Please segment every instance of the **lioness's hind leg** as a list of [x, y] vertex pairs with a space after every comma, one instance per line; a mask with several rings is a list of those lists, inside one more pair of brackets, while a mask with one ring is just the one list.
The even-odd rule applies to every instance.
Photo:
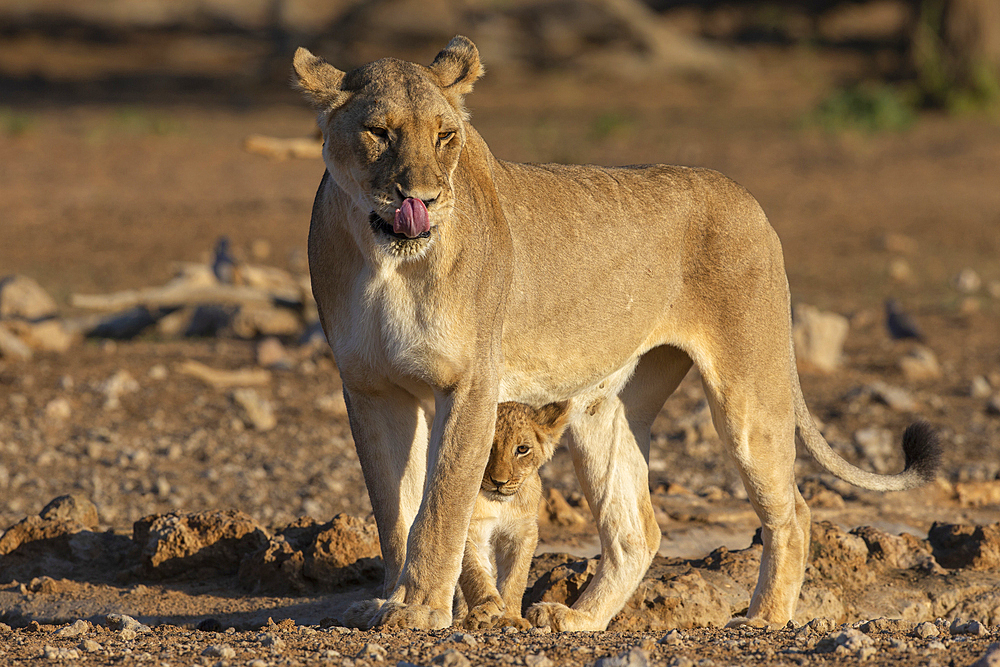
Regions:
[[759, 577], [748, 611], [748, 620], [769, 625], [782, 625], [792, 618], [804, 575], [808, 555], [810, 532], [810, 513], [797, 488], [794, 477], [795, 444], [794, 437], [794, 420], [790, 395], [787, 401], [783, 400], [788, 387], [772, 388], [772, 393], [756, 391], [731, 386], [724, 398], [706, 382], [706, 390], [717, 430], [737, 465], [750, 501], [762, 523], [763, 553]]

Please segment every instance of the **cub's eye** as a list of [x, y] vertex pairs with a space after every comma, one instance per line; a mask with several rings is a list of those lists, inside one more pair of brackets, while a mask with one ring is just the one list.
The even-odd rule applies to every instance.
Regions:
[[369, 133], [378, 138], [383, 139], [388, 138], [388, 131], [386, 128], [375, 126], [365, 128]]
[[519, 445], [516, 450], [516, 455], [523, 456], [530, 452], [530, 448], [526, 445]]
[[438, 133], [438, 140], [439, 144], [444, 144], [450, 141], [455, 135], [455, 131], [443, 131]]

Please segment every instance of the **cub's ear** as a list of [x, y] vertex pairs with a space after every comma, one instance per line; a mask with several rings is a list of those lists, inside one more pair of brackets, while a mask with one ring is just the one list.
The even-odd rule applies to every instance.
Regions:
[[569, 415], [569, 401], [560, 401], [562, 402], [551, 403], [535, 410], [534, 421], [542, 440], [556, 441], [561, 435], [567, 424]]
[[480, 60], [478, 49], [469, 38], [459, 35], [453, 38], [445, 48], [436, 57], [430, 66], [430, 70], [437, 78], [445, 94], [452, 106], [464, 114], [464, 98], [472, 89], [474, 84], [485, 72]]
[[294, 78], [293, 85], [302, 91], [308, 99], [317, 110], [328, 110], [338, 107], [345, 101], [347, 94], [340, 88], [345, 74], [321, 58], [317, 57], [303, 47], [299, 47], [295, 52], [293, 60]]

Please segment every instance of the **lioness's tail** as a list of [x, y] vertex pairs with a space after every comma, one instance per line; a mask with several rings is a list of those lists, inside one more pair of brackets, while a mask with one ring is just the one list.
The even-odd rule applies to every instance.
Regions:
[[852, 465], [833, 450], [819, 431], [811, 418], [795, 376], [795, 404], [796, 430], [806, 448], [817, 462], [832, 474], [858, 487], [878, 491], [895, 491], [909, 489], [933, 480], [940, 465], [941, 447], [938, 435], [926, 421], [918, 421], [910, 425], [904, 433], [902, 444], [905, 457], [904, 470], [891, 476], [869, 472]]

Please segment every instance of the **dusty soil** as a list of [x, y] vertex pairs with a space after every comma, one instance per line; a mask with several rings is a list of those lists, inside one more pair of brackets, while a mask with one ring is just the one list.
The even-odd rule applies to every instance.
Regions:
[[[144, 570], [132, 524], [149, 515], [239, 510], [271, 538], [303, 515], [324, 523], [339, 513], [362, 517], [371, 512], [346, 419], [334, 362], [323, 349], [285, 341], [291, 361], [255, 391], [275, 407], [275, 428], [257, 431], [229, 390], [215, 389], [177, 370], [187, 359], [225, 370], [256, 366], [255, 342], [230, 338], [164, 339], [153, 333], [128, 341], [86, 340], [62, 354], [37, 353], [32, 361], [0, 360], [0, 527], [12, 527], [63, 494], [81, 495], [97, 505], [97, 524], [64, 529], [79, 541], [34, 544], [33, 558], [0, 562], [0, 663], [32, 665], [44, 658], [86, 664], [305, 664], [379, 658], [422, 665], [455, 648], [474, 664], [551, 664], [587, 665], [638, 646], [651, 664], [833, 664], [858, 657], [880, 665], [969, 664], [1000, 636], [1000, 605], [987, 596], [1000, 578], [996, 562], [944, 564], [926, 538], [933, 524], [993, 525], [1000, 515], [1000, 419], [988, 405], [1000, 388], [1000, 301], [989, 288], [1000, 276], [1000, 188], [996, 188], [1000, 125], [986, 118], [924, 116], [906, 133], [830, 136], [801, 124], [802, 116], [849, 64], [816, 53], [748, 52], [749, 71], [734, 80], [706, 82], [676, 80], [620, 83], [487, 77], [468, 101], [478, 129], [502, 159], [616, 164], [663, 162], [708, 166], [729, 174], [757, 196], [782, 239], [794, 303], [809, 303], [851, 318], [843, 366], [832, 374], [801, 367], [805, 397], [835, 448], [860, 465], [891, 470], [902, 464], [895, 447], [904, 426], [919, 415], [940, 429], [946, 448], [941, 482], [927, 489], [884, 497], [853, 490], [820, 473], [805, 454], [799, 461], [799, 480], [818, 520], [831, 522], [816, 544], [841, 546], [815, 554], [797, 627], [776, 631], [707, 628], [712, 616], [693, 617], [681, 634], [667, 638], [671, 614], [660, 598], [649, 599], [650, 620], [636, 630], [569, 634], [346, 631], [335, 624], [348, 603], [373, 593], [373, 579], [259, 594], [235, 573], [203, 568], [168, 576]], [[282, 101], [238, 108], [215, 103], [128, 107], [31, 103], [4, 111], [0, 150], [0, 200], [3, 204], [0, 274], [25, 274], [42, 283], [69, 318], [68, 296], [163, 284], [177, 261], [206, 261], [217, 236], [231, 237], [238, 256], [301, 273], [310, 206], [323, 166], [315, 160], [272, 161], [241, 149], [249, 133], [294, 137], [312, 132], [311, 113], [290, 95]], [[758, 523], [711, 428], [698, 378], [691, 374], [655, 423], [650, 486], [665, 541], [649, 581], [698, 587], [721, 570], [732, 583], [732, 595], [714, 594], [724, 616], [741, 611], [756, 573], [752, 538]], [[573, 554], [536, 559], [537, 577], [599, 551], [564, 448], [544, 470], [544, 481], [569, 501], [560, 514], [545, 515], [540, 551]], [[940, 364], [940, 375], [916, 380], [898, 365], [915, 344], [891, 340], [883, 324], [882, 301], [891, 295], [915, 316]], [[932, 557], [880, 563], [872, 546], [845, 532], [860, 526], [917, 536], [908, 548]], [[877, 381], [905, 390], [913, 402], [903, 409], [886, 404], [872, 388]], [[903, 623], [866, 627], [866, 641], [836, 626], [886, 616]], [[982, 279], [976, 291], [960, 292], [952, 280], [968, 267]], [[110, 402], [108, 380], [125, 372], [135, 381]], [[950, 633], [953, 619], [981, 621], [983, 634]], [[871, 427], [892, 433], [891, 449], [872, 451]], [[831, 622], [802, 627], [804, 614], [829, 615]], [[128, 614], [152, 630], [134, 629], [113, 614]], [[915, 623], [947, 618], [931, 630]], [[452, 654], [440, 664], [465, 664]], [[978, 376], [987, 390], [971, 391]]]

